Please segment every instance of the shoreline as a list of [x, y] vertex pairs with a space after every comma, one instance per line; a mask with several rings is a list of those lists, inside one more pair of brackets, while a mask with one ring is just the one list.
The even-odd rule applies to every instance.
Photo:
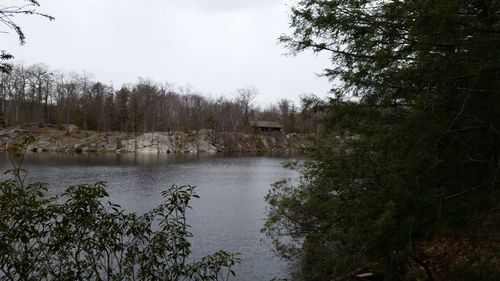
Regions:
[[206, 154], [242, 154], [246, 155], [259, 154], [278, 154], [303, 155], [313, 146], [316, 139], [316, 135], [292, 133], [253, 133], [231, 132], [216, 132], [212, 130], [202, 129], [197, 131], [185, 132], [174, 131], [166, 132], [150, 132], [139, 134], [127, 132], [111, 132], [83, 131], [73, 125], [68, 125], [62, 130], [53, 127], [35, 128], [7, 128], [0, 130], [0, 151], [8, 151], [9, 146], [20, 141], [22, 137], [30, 134], [35, 137], [35, 142], [28, 145], [27, 152], [38, 153], [92, 154]]

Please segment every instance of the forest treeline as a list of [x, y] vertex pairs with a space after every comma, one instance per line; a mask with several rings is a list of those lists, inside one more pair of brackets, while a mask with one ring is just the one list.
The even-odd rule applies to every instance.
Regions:
[[203, 128], [228, 131], [239, 131], [245, 129], [249, 120], [276, 121], [282, 123], [287, 132], [309, 132], [310, 128], [316, 128], [313, 118], [306, 118], [307, 114], [299, 114], [293, 102], [285, 98], [263, 108], [254, 106], [254, 100], [258, 92], [252, 87], [237, 89], [232, 97], [207, 97], [187, 87], [177, 87], [168, 83], [158, 83], [140, 78], [137, 83], [125, 85], [116, 90], [112, 85], [94, 80], [90, 74], [64, 73], [57, 73], [45, 65], [39, 64], [28, 66], [18, 64], [13, 66], [12, 71], [0, 74], [1, 125], [5, 127], [28, 123], [51, 124], [74, 124], [85, 130], [112, 131], [117, 130], [138, 133], [153, 131], [185, 130], [198, 130]]

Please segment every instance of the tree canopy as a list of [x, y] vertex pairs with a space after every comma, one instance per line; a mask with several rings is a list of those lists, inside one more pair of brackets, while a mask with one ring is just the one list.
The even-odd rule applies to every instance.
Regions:
[[416, 1], [336, 0], [332, 1], [304, 0], [292, 8], [291, 23], [294, 33], [280, 38], [294, 54], [308, 49], [331, 53], [332, 67], [324, 72], [333, 82], [333, 97], [321, 106], [327, 131], [325, 139], [313, 154], [314, 160], [295, 167], [303, 172], [302, 184], [294, 186], [286, 182], [276, 184], [267, 197], [271, 207], [265, 231], [275, 239], [277, 250], [285, 256], [300, 259], [305, 280], [344, 280], [366, 276], [390, 280], [492, 280], [498, 273], [499, 204], [498, 177], [499, 170], [500, 86], [500, 1], [492, 0]]
[[234, 97], [210, 96], [188, 87], [180, 87], [170, 83], [158, 83], [152, 80], [140, 79], [136, 82], [123, 85], [119, 88], [114, 88], [112, 84], [97, 80], [88, 73], [65, 73], [57, 71], [43, 64], [28, 65], [14, 64], [9, 73], [0, 73], [0, 127], [23, 126], [37, 126], [73, 124], [85, 130], [134, 132], [139, 133], [154, 131], [188, 131], [204, 129], [211, 129], [215, 131], [243, 131], [249, 129], [248, 120], [255, 120], [280, 122], [284, 125], [286, 132], [309, 132], [316, 122], [307, 116], [298, 116], [291, 101], [283, 99], [273, 104], [258, 106], [253, 102], [258, 90], [252, 87], [236, 89]]

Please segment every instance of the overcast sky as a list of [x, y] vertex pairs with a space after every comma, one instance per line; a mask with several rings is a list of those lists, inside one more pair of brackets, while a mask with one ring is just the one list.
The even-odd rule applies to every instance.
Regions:
[[325, 97], [330, 87], [327, 79], [316, 76], [330, 64], [326, 55], [318, 56], [307, 52], [298, 56], [283, 56], [288, 51], [276, 41], [280, 34], [290, 33], [288, 14], [292, 0], [80, 0], [39, 0], [42, 11], [54, 16], [56, 20], [52, 22], [32, 16], [19, 17], [15, 20], [21, 25], [27, 37], [26, 45], [20, 47], [14, 35], [0, 34], [3, 47], [25, 64], [44, 63], [54, 69], [66, 72], [73, 71], [80, 72], [85, 71], [94, 75], [94, 79], [113, 84], [116, 89], [123, 84], [136, 82], [140, 77], [160, 82], [168, 82], [180, 86], [190, 85], [194, 90], [208, 96], [231, 96], [237, 88], [253, 86], [259, 90], [257, 104], [264, 105], [285, 98], [297, 101], [299, 96], [306, 93], [313, 93]]

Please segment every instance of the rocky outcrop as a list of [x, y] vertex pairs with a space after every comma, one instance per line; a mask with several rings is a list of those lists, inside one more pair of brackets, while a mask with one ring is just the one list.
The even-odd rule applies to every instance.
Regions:
[[135, 135], [130, 133], [83, 131], [73, 125], [66, 125], [61, 131], [54, 128], [33, 129], [29, 130], [13, 129], [0, 130], [0, 149], [7, 149], [10, 144], [16, 142], [24, 135], [30, 133], [35, 136], [36, 141], [28, 146], [28, 150], [34, 152], [53, 152], [76, 153], [108, 152], [123, 153], [202, 153], [235, 152], [253, 153], [258, 152], [302, 152], [313, 144], [311, 137], [297, 134], [282, 134], [268, 135], [220, 132], [215, 132], [211, 130], [200, 130], [189, 133], [181, 132], [152, 132]]

